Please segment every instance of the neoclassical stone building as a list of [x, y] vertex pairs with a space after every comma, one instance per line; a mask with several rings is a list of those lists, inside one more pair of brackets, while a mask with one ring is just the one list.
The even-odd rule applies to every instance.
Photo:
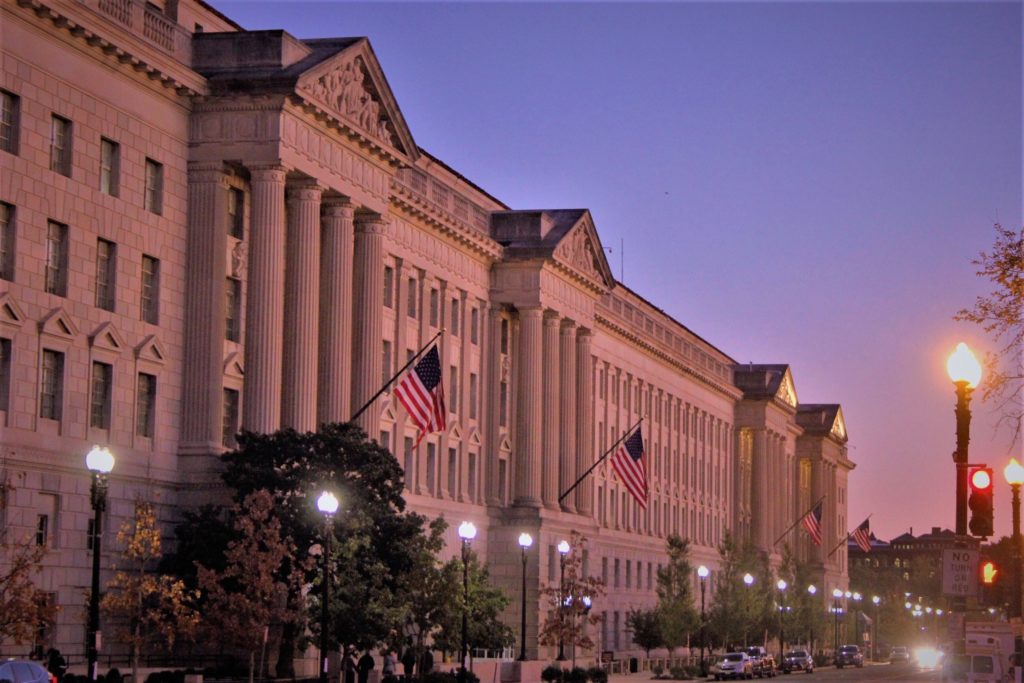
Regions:
[[[606, 578], [609, 595], [599, 601], [602, 649], [634, 650], [624, 624], [628, 609], [654, 604], [654, 579], [670, 532], [690, 538], [694, 564], [718, 565], [717, 546], [727, 530], [750, 538], [777, 563], [784, 542], [819, 569], [821, 596], [846, 584], [846, 548], [825, 556], [846, 533], [848, 439], [839, 405], [800, 405], [788, 365], [737, 365], [731, 357], [614, 279], [587, 209], [520, 210], [506, 205], [418, 146], [366, 38], [300, 40], [283, 31], [247, 31], [200, 0], [2, 0], [0, 159], [0, 475], [4, 484], [0, 524], [51, 548], [40, 582], [62, 609], [56, 628], [40, 636], [77, 659], [83, 653], [82, 599], [89, 580], [89, 480], [83, 456], [94, 443], [108, 446], [117, 456], [104, 528], [115, 529], [140, 493], [156, 501], [167, 529], [183, 508], [219, 497], [217, 458], [239, 428], [266, 431], [348, 419], [396, 368], [440, 329], [442, 368], [450, 413], [447, 430], [413, 447], [416, 431], [388, 393], [360, 417], [360, 425], [404, 463], [411, 509], [454, 521], [449, 552], [457, 549], [454, 527], [465, 518], [482, 530], [474, 544], [518, 605], [520, 531], [538, 538], [529, 560], [528, 648], [535, 654], [541, 587], [557, 577], [556, 543], [575, 529], [589, 537], [586, 571]], [[651, 503], [640, 510], [605, 465], [560, 504], [559, 492], [643, 416]], [[773, 543], [801, 512], [824, 495], [824, 545], [814, 548], [800, 529]]]

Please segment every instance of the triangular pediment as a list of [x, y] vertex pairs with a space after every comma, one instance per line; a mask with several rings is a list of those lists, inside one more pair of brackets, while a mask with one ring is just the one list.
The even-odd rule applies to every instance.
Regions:
[[[302, 74], [297, 80], [296, 89], [301, 96], [323, 107], [325, 111], [335, 115], [349, 127], [414, 159], [420, 154], [376, 57], [368, 40], [363, 37]], [[314, 46], [320, 41], [310, 40], [306, 44]]]
[[39, 323], [39, 329], [41, 334], [46, 334], [61, 338], [70, 341], [77, 337], [79, 332], [77, 327], [68, 314], [62, 307], [58, 307], [49, 312]]
[[104, 322], [93, 331], [89, 338], [91, 346], [116, 352], [120, 352], [126, 346], [123, 338], [113, 326], [110, 322]]
[[601, 243], [589, 210], [584, 210], [575, 225], [562, 237], [554, 251], [553, 255], [556, 261], [604, 289], [614, 288], [615, 281], [605, 255], [605, 251]]
[[244, 379], [244, 367], [242, 355], [238, 352], [231, 352], [226, 357], [224, 363], [223, 372], [226, 377], [238, 379]]
[[393, 423], [397, 422], [397, 417], [395, 413], [391, 404], [389, 402], [386, 406], [382, 412], [381, 417], [384, 420]]
[[25, 315], [15, 300], [6, 292], [0, 295], [0, 324], [19, 329], [25, 320]]
[[799, 403], [791, 371], [787, 368], [779, 384], [778, 390], [776, 393], [776, 398], [791, 407], [796, 408]]
[[141, 361], [146, 361], [162, 365], [164, 364], [167, 356], [165, 351], [161, 344], [155, 335], [148, 335], [135, 349], [135, 354], [137, 359]]
[[844, 442], [848, 440], [847, 431], [845, 421], [841, 407], [836, 410], [835, 418], [830, 431], [831, 435], [839, 440]]
[[501, 438], [499, 445], [499, 450], [503, 452], [508, 452], [510, 453], [512, 449], [509, 437], [505, 436]]
[[454, 424], [449, 431], [449, 438], [453, 440], [460, 441], [462, 440], [462, 433], [458, 426]]
[[482, 441], [480, 436], [479, 429], [473, 428], [470, 433], [469, 440], [469, 444], [472, 446], [482, 446]]

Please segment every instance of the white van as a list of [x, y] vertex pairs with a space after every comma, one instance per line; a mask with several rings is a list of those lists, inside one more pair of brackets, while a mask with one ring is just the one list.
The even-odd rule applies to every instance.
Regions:
[[942, 680], [960, 683], [1002, 683], [1007, 680], [1007, 663], [1002, 662], [997, 654], [989, 653], [982, 654], [953, 654], [946, 657], [942, 672]]

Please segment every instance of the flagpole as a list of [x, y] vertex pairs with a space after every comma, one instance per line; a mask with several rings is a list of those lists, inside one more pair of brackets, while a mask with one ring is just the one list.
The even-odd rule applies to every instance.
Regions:
[[593, 465], [589, 468], [564, 492], [560, 496], [558, 500], [559, 503], [575, 489], [602, 461], [643, 422], [645, 418], [640, 418], [640, 420], [627, 430]]
[[823, 495], [809, 508], [792, 523], [772, 544], [773, 547], [793, 529], [798, 524], [820, 503], [827, 497]]
[[[832, 550], [826, 557], [831, 557], [845, 541], [847, 543], [852, 535], [849, 531], [846, 538], [840, 541]], [[865, 522], [869, 520], [874, 513], [870, 513], [868, 517], [865, 520]]]
[[443, 327], [415, 354], [405, 364], [350, 418], [350, 422], [355, 422], [374, 402], [379, 396], [383, 394], [394, 381], [403, 373], [446, 331]]

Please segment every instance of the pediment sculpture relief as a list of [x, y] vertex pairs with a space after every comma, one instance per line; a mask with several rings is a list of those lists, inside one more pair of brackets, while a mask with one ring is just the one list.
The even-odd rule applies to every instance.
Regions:
[[367, 132], [397, 148], [400, 146], [378, 97], [373, 93], [373, 85], [362, 58], [357, 57], [338, 69], [324, 75], [309, 86], [312, 94]]
[[565, 242], [559, 254], [568, 264], [592, 278], [598, 281], [602, 281], [600, 262], [591, 237], [584, 228], [577, 228]]
[[844, 421], [841, 414], [838, 414], [832, 426], [831, 433], [840, 440], [846, 439], [846, 431]]

